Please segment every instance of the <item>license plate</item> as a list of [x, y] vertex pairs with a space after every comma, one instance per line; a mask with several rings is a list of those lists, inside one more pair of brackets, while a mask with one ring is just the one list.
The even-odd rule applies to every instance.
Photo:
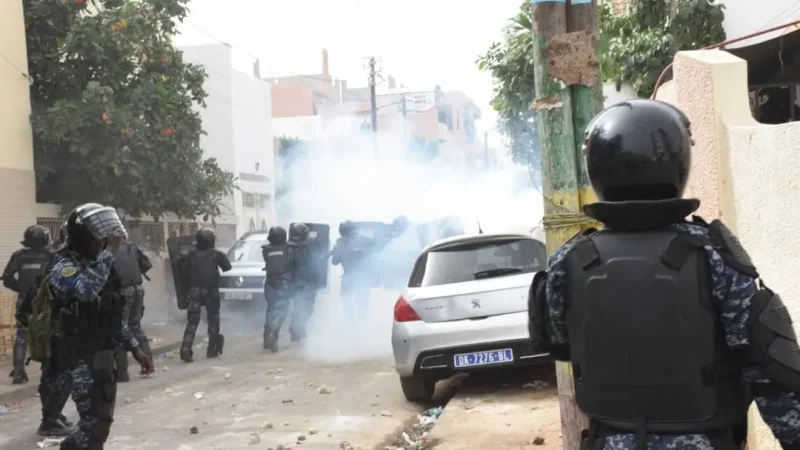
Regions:
[[509, 363], [514, 361], [513, 353], [512, 349], [501, 349], [499, 350], [495, 350], [479, 352], [458, 354], [454, 356], [454, 367], [457, 368], [483, 366], [497, 364]]
[[253, 295], [252, 293], [230, 292], [225, 292], [224, 295], [224, 299], [229, 300], [251, 300], [253, 299]]

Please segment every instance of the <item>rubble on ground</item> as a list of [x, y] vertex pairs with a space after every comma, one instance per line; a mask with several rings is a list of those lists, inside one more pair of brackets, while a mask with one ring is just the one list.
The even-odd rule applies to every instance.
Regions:
[[444, 410], [440, 407], [436, 407], [428, 410], [417, 416], [418, 420], [417, 423], [404, 430], [391, 444], [385, 447], [385, 450], [419, 450], [430, 449], [435, 443], [429, 433]]

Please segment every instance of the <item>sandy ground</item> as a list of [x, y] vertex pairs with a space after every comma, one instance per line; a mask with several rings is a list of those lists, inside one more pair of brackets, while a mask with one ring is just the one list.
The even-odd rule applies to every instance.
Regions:
[[[261, 350], [258, 337], [244, 335], [229, 338], [225, 356], [219, 359], [207, 360], [201, 355], [194, 364], [184, 364], [171, 355], [159, 361], [160, 371], [152, 379], [136, 379], [128, 384], [120, 385], [115, 422], [106, 449], [123, 450], [148, 448], [185, 450], [290, 447], [300, 442], [302, 449], [337, 449], [345, 440], [355, 448], [372, 449], [400, 428], [404, 421], [414, 418], [421, 408], [407, 403], [400, 392], [390, 360], [353, 362], [347, 366], [310, 362], [301, 358], [299, 349], [287, 349], [276, 355]], [[0, 450], [36, 448], [40, 439], [34, 433], [40, 417], [37, 398], [18, 405], [0, 419]], [[71, 402], [66, 413], [72, 418], [77, 417]], [[197, 427], [197, 434], [191, 434], [192, 427]]]
[[562, 449], [559, 403], [552, 366], [502, 373], [493, 373], [468, 379], [456, 395], [447, 405], [442, 416], [430, 433], [437, 450], [498, 449]]

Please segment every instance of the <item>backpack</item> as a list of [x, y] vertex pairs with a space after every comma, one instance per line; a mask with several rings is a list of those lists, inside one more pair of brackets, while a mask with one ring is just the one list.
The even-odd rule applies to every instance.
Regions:
[[37, 362], [44, 362], [50, 355], [50, 339], [52, 336], [52, 330], [58, 328], [54, 327], [52, 310], [53, 300], [53, 295], [49, 284], [50, 274], [44, 277], [39, 285], [35, 298], [33, 299], [32, 310], [28, 323], [28, 329], [29, 335], [28, 339], [30, 359]]

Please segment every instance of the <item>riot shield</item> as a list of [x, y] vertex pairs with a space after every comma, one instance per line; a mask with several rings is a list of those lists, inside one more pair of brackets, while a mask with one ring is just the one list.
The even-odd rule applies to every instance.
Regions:
[[[307, 244], [313, 261], [312, 272], [315, 278], [314, 282], [316, 289], [327, 289], [328, 281], [329, 266], [328, 259], [330, 252], [330, 227], [328, 224], [308, 223], [302, 223], [309, 229], [308, 242]], [[291, 223], [289, 229], [289, 239], [293, 240], [292, 230], [294, 227], [295, 223]]]
[[182, 236], [173, 237], [167, 238], [167, 246], [172, 272], [178, 307], [181, 310], [186, 310], [188, 306], [187, 271], [185, 267], [185, 259], [181, 260], [181, 256], [187, 255], [191, 250], [195, 248], [195, 235]]
[[384, 268], [382, 251], [385, 246], [392, 238], [392, 229], [391, 224], [381, 222], [365, 221], [353, 221], [356, 231], [359, 236], [370, 242], [370, 248], [363, 266], [366, 273], [364, 274], [368, 280], [371, 288], [382, 287], [384, 283]]

